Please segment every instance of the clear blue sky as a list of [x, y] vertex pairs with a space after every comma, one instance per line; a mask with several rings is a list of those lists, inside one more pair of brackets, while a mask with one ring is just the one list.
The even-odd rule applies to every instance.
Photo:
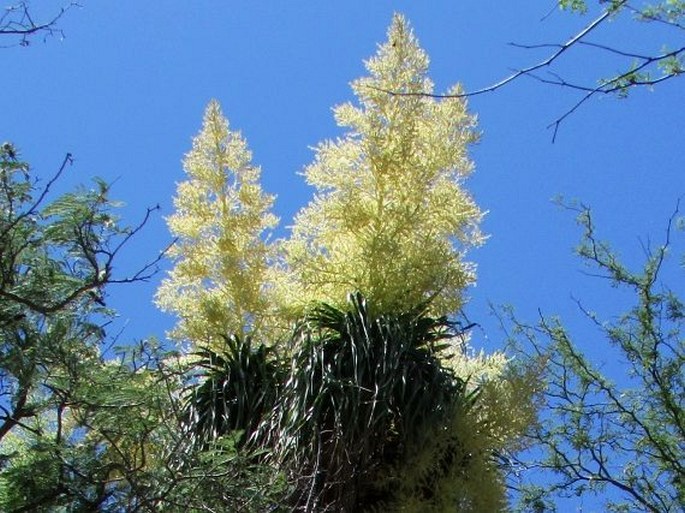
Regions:
[[[442, 1], [425, 2], [397, 1], [294, 2], [205, 0], [152, 2], [138, 1], [99, 2], [83, 0], [83, 8], [70, 11], [61, 24], [67, 38], [33, 42], [29, 47], [0, 49], [4, 84], [0, 98], [0, 138], [13, 141], [42, 177], [55, 171], [66, 152], [73, 152], [76, 162], [64, 184], [87, 182], [94, 174], [114, 183], [113, 195], [127, 203], [122, 213], [127, 222], [136, 223], [148, 206], [161, 205], [161, 215], [152, 220], [121, 262], [122, 271], [153, 257], [170, 241], [162, 216], [170, 214], [176, 182], [185, 179], [180, 161], [200, 127], [204, 107], [211, 98], [218, 98], [233, 128], [241, 130], [262, 170], [265, 190], [278, 195], [276, 206], [284, 235], [294, 213], [308, 201], [311, 193], [298, 174], [313, 156], [310, 146], [339, 134], [331, 116], [331, 106], [352, 99], [348, 83], [364, 73], [362, 61], [375, 53], [395, 10], [405, 14], [432, 60], [431, 74], [440, 91], [459, 81], [469, 90], [478, 89], [544, 57], [550, 50], [522, 50], [506, 43], [560, 43], [581, 28], [588, 20], [557, 12], [541, 21], [554, 5], [552, 0], [524, 2]], [[614, 241], [629, 262], [641, 261], [640, 237], [661, 241], [668, 218], [685, 189], [683, 80], [663, 84], [652, 91], [637, 91], [628, 100], [594, 99], [563, 123], [555, 144], [547, 126], [576, 102], [578, 95], [524, 78], [499, 91], [470, 99], [470, 110], [479, 116], [482, 141], [471, 150], [477, 171], [467, 184], [482, 209], [489, 211], [483, 225], [490, 238], [485, 246], [469, 254], [479, 267], [479, 279], [466, 313], [483, 327], [474, 337], [474, 346], [490, 351], [500, 346], [503, 337], [488, 311], [487, 302], [514, 304], [522, 318], [534, 320], [538, 309], [575, 319], [578, 311], [570, 297], [583, 298], [593, 310], [617, 313], [607, 284], [585, 277], [580, 261], [571, 254], [580, 234], [571, 215], [550, 202], [556, 195], [579, 199], [593, 207], [602, 234]], [[173, 320], [157, 312], [151, 302], [160, 276], [149, 284], [112, 289], [111, 302], [127, 324], [123, 339], [165, 334]], [[616, 62], [599, 62], [592, 51], [571, 52], [561, 63], [570, 76], [596, 78], [618, 70]], [[636, 38], [621, 21], [610, 24], [594, 40], [628, 42], [635, 48], [661, 49], [660, 37]], [[580, 340], [601, 361], [603, 353], [592, 331]], [[48, 9], [62, 2], [52, 0], [41, 3]]]

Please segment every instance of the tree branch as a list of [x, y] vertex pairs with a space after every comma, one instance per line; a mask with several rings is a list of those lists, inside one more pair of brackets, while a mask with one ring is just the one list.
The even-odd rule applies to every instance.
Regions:
[[[496, 91], [524, 76], [528, 76], [542, 83], [581, 91], [585, 94], [565, 112], [546, 127], [553, 130], [552, 142], [556, 141], [559, 129], [562, 123], [590, 99], [597, 94], [617, 94], [622, 97], [627, 94], [628, 89], [639, 87], [651, 87], [685, 73], [681, 60], [685, 52], [685, 47], [655, 55], [640, 54], [585, 40], [587, 36], [624, 7], [640, 16], [642, 20], [663, 23], [679, 29], [685, 28], [675, 21], [664, 18], [657, 14], [650, 14], [650, 10], [639, 10], [629, 6], [626, 0], [612, 3], [597, 17], [564, 43], [560, 44], [535, 44], [529, 45], [509, 43], [518, 48], [531, 49], [550, 48], [554, 50], [548, 57], [527, 67], [513, 71], [510, 75], [488, 86], [478, 89], [450, 94], [439, 94], [428, 92], [405, 92], [393, 91], [371, 86], [366, 86], [396, 96], [422, 96], [439, 99], [466, 98]], [[599, 85], [590, 85], [576, 84], [566, 80], [552, 72], [552, 79], [539, 76], [536, 72], [550, 67], [574, 46], [585, 46], [616, 55], [637, 60], [637, 64], [609, 79], [600, 81]], [[649, 69], [661, 68], [661, 74], [656, 77], [649, 76]]]
[[69, 10], [75, 7], [79, 7], [79, 3], [71, 2], [60, 9], [58, 13], [47, 20], [42, 22], [36, 22], [31, 13], [30, 2], [27, 0], [5, 8], [5, 12], [0, 17], [0, 36], [13, 36], [18, 37], [19, 41], [13, 45], [6, 45], [5, 47], [18, 45], [21, 46], [29, 46], [31, 37], [41, 33], [45, 35], [45, 37], [57, 35], [64, 36], [63, 31], [58, 28], [59, 21]]
[[606, 11], [590, 23], [565, 43], [557, 45], [544, 45], [557, 47], [556, 51], [545, 59], [537, 63], [523, 69], [514, 71], [513, 73], [501, 80], [489, 86], [479, 89], [453, 94], [439, 94], [424, 92], [399, 92], [387, 90], [371, 86], [367, 86], [395, 96], [422, 96], [439, 99], [447, 99], [464, 98], [476, 96], [495, 91], [514, 81], [523, 76], [528, 75], [542, 68], [550, 66], [554, 62], [579, 41], [595, 29], [611, 15], [610, 11]]

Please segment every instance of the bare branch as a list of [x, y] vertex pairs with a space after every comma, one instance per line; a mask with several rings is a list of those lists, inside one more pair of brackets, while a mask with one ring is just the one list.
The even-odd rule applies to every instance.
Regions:
[[611, 15], [610, 11], [606, 11], [590, 23], [565, 43], [558, 45], [553, 45], [558, 48], [554, 53], [545, 59], [531, 66], [515, 71], [511, 74], [503, 79], [489, 86], [480, 89], [454, 94], [439, 94], [424, 92], [400, 92], [385, 90], [375, 87], [373, 88], [397, 96], [422, 96], [441, 99], [463, 98], [475, 96], [495, 91], [514, 81], [523, 76], [528, 75], [542, 68], [548, 67], [560, 57], [569, 49], [595, 29]]
[[652, 57], [642, 57], [642, 62], [629, 70], [610, 79], [601, 82], [598, 86], [592, 87], [569, 83], [559, 77], [555, 80], [547, 80], [531, 74], [530, 76], [543, 83], [566, 87], [584, 91], [586, 94], [569, 109], [552, 123], [547, 128], [553, 128], [553, 143], [555, 140], [561, 123], [592, 97], [598, 94], [605, 94], [622, 93], [629, 88], [636, 87], [653, 86], [682, 74], [683, 70], [675, 70], [656, 78], [639, 78], [642, 71], [651, 66], [685, 54], [685, 46], [675, 50]]
[[0, 17], [0, 36], [9, 36], [19, 40], [13, 44], [3, 46], [5, 47], [18, 46], [29, 46], [31, 37], [41, 34], [44, 36], [44, 41], [47, 37], [57, 35], [64, 38], [64, 33], [58, 26], [61, 19], [68, 11], [75, 7], [79, 7], [79, 3], [71, 2], [61, 8], [58, 13], [44, 21], [36, 22], [32, 16], [30, 2], [26, 0], [11, 6], [6, 7], [3, 14]]
[[[639, 20], [660, 23], [680, 29], [685, 27], [677, 22], [646, 9], [637, 9], [631, 6], [625, 1], [613, 2], [597, 17], [564, 43], [521, 44], [517, 43], [508, 43], [512, 46], [525, 49], [553, 49], [552, 53], [544, 59], [527, 67], [515, 70], [503, 79], [483, 88], [467, 91], [461, 91], [451, 94], [438, 94], [430, 92], [404, 92], [387, 90], [372, 86], [368, 87], [396, 96], [422, 96], [439, 99], [466, 98], [496, 91], [524, 76], [528, 76], [542, 83], [577, 90], [584, 93], [581, 98], [560, 116], [546, 127], [553, 130], [552, 142], [555, 142], [561, 124], [589, 100], [596, 95], [616, 94], [620, 97], [627, 95], [628, 90], [637, 87], [651, 87], [681, 75], [685, 72], [681, 59], [685, 54], [685, 47], [652, 55], [628, 51], [608, 45], [587, 41], [586, 37], [623, 8], [637, 15]], [[601, 80], [598, 85], [590, 85], [573, 83], [552, 72], [549, 73], [552, 78], [541, 76], [537, 72], [549, 68], [569, 50], [580, 45], [636, 61], [627, 70], [607, 79]], [[658, 76], [650, 76], [649, 71], [657, 68], [660, 72]]]

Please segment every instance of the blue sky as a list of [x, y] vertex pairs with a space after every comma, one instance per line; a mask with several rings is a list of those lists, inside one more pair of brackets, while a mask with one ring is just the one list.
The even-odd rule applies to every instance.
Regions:
[[[86, 0], [63, 19], [64, 39], [35, 40], [29, 47], [0, 49], [4, 75], [0, 107], [0, 138], [13, 141], [43, 178], [56, 170], [66, 152], [72, 152], [76, 161], [63, 185], [88, 182], [95, 175], [114, 182], [113, 196], [127, 203], [121, 214], [128, 223], [136, 223], [148, 206], [161, 205], [161, 215], [152, 220], [121, 262], [122, 272], [154, 257], [171, 240], [162, 217], [171, 213], [176, 183], [184, 179], [181, 162], [201, 124], [203, 110], [211, 97], [219, 100], [233, 128], [242, 131], [262, 172], [264, 189], [277, 195], [276, 210], [285, 236], [293, 214], [307, 202], [312, 192], [298, 174], [313, 158], [312, 145], [340, 134], [333, 120], [330, 107], [351, 99], [350, 81], [364, 74], [363, 60], [374, 54], [395, 11], [405, 13], [431, 60], [431, 74], [439, 92], [460, 81], [468, 91], [484, 87], [546, 56], [550, 51], [513, 48], [508, 43], [559, 43], [578, 31], [588, 19], [556, 12], [546, 17], [555, 2], [410, 1], [282, 2], [271, 1], [97, 2]], [[612, 240], [628, 262], [639, 263], [642, 257], [641, 240], [662, 241], [667, 220], [685, 191], [683, 139], [682, 82], [667, 82], [651, 91], [637, 91], [626, 100], [595, 98], [564, 122], [554, 145], [548, 125], [579, 100], [573, 91], [547, 87], [525, 76], [501, 90], [469, 99], [470, 110], [478, 115], [483, 140], [471, 149], [477, 170], [466, 185], [487, 214], [482, 228], [491, 236], [485, 246], [469, 254], [480, 270], [466, 313], [483, 327], [474, 335], [474, 346], [490, 351], [501, 346], [503, 336], [488, 312], [488, 302], [513, 304], [523, 319], [535, 320], [538, 310], [578, 319], [573, 297], [582, 298], [591, 309], [615, 315], [617, 300], [603, 281], [586, 278], [582, 264], [571, 253], [580, 235], [571, 213], [558, 208], [550, 199], [559, 195], [592, 205], [601, 234]], [[111, 303], [120, 313], [125, 339], [164, 334], [174, 320], [157, 312], [151, 301], [161, 275], [151, 283], [111, 290]], [[562, 58], [560, 71], [592, 81], [618, 70], [618, 61], [599, 59], [593, 51], [580, 49]], [[592, 39], [599, 42], [613, 41], [637, 49], [659, 50], [669, 33], [634, 35], [631, 24], [616, 20]], [[604, 354], [593, 333], [578, 325], [579, 341], [601, 362]], [[50, 0], [41, 4], [47, 10], [61, 2]]]

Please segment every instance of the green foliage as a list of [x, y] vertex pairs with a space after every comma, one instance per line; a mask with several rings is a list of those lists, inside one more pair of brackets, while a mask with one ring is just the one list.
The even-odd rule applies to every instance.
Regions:
[[570, 10], [574, 12], [577, 12], [581, 14], [585, 14], [588, 10], [585, 0], [559, 0], [559, 6], [563, 9]]
[[53, 409], [43, 411], [34, 421], [26, 422], [22, 430], [16, 429], [3, 440], [3, 450], [9, 455], [8, 466], [2, 474], [0, 487], [4, 488], [3, 508], [7, 511], [53, 511], [60, 506], [67, 511], [93, 510], [104, 511], [121, 511], [122, 505], [135, 503], [133, 485], [155, 457], [157, 432], [160, 423], [159, 414], [165, 402], [158, 387], [150, 387], [152, 380], [148, 371], [133, 372], [127, 365], [107, 364], [97, 358], [82, 362], [85, 367], [74, 370], [70, 389], [60, 389], [61, 403]]
[[[226, 349], [220, 353], [205, 349], [189, 362], [198, 368], [191, 381], [186, 406], [184, 440], [200, 449], [200, 456], [223, 438], [235, 440], [238, 456], [263, 471], [265, 479], [288, 483], [273, 500], [297, 511], [446, 511], [490, 512], [506, 510], [504, 475], [493, 454], [516, 449], [517, 436], [530, 424], [533, 413], [525, 376], [506, 367], [504, 358], [467, 357], [454, 354], [455, 345], [461, 345], [458, 331], [447, 319], [428, 316], [427, 303], [404, 313], [379, 315], [360, 293], [350, 296], [346, 310], [324, 304], [315, 306], [297, 325], [288, 343], [252, 346], [252, 339], [226, 338]], [[279, 358], [272, 347], [289, 348], [290, 359]], [[183, 472], [192, 474], [197, 468], [193, 463]], [[467, 384], [465, 373], [474, 384]]]
[[441, 342], [452, 335], [446, 320], [426, 317], [422, 308], [397, 315], [373, 317], [364, 298], [358, 293], [350, 298], [348, 309], [344, 310], [321, 304], [305, 318], [295, 333], [296, 350], [276, 413], [272, 436], [276, 443], [276, 453], [297, 481], [297, 506], [307, 511], [361, 511], [392, 500], [392, 489], [380, 489], [379, 474], [403, 462], [408, 447], [417, 442], [428, 427], [441, 423], [457, 407], [466, 403], [464, 383], [440, 363], [439, 355], [446, 347]]
[[145, 468], [154, 454], [155, 436], [164, 399], [163, 390], [149, 385], [155, 380], [141, 360], [132, 361], [125, 354], [115, 361], [108, 361], [102, 355], [107, 339], [104, 327], [112, 315], [104, 304], [105, 287], [112, 282], [127, 283], [148, 277], [151, 266], [145, 266], [127, 278], [113, 276], [115, 258], [139, 228], [120, 228], [108, 196], [108, 186], [98, 181], [93, 189], [68, 192], [49, 202], [51, 189], [72, 159], [67, 155], [59, 171], [41, 190], [31, 178], [28, 165], [20, 161], [14, 147], [7, 143], [0, 148], [0, 453], [3, 462], [0, 474], [0, 508], [4, 511], [117, 511], [116, 502], [132, 495], [131, 474]]
[[[289, 487], [282, 473], [261, 461], [259, 452], [245, 451], [238, 439], [241, 435], [237, 432], [222, 437], [204, 446], [201, 451], [178, 451], [171, 467], [158, 466], [149, 473], [140, 497], [134, 504], [137, 510], [170, 513], [201, 513], [209, 511], [230, 511], [287, 513], [291, 510], [283, 505], [282, 499], [288, 495]], [[124, 509], [129, 512], [135, 509]]]
[[[682, 44], [682, 40], [674, 39], [666, 33], [656, 32], [660, 28], [671, 28], [681, 32], [685, 26], [685, 3], [681, 0], [663, 0], [656, 2], [642, 1], [630, 4], [625, 0], [599, 0], [597, 4], [600, 12], [610, 15], [607, 19], [623, 16], [630, 16], [641, 25], [635, 24], [633, 29], [636, 34], [652, 30], [655, 35], [649, 33], [652, 38], [664, 38], [659, 48], [655, 48], [649, 52], [635, 52], [627, 48], [608, 44], [595, 46], [596, 51], [621, 56], [628, 60], [619, 72], [600, 79], [597, 86], [591, 87], [580, 86], [576, 84], [576, 88], [583, 90], [591, 95], [599, 92], [616, 94], [620, 98], [626, 98], [633, 88], [643, 86], [651, 87], [664, 81], [680, 76], [685, 68], [685, 48]], [[559, 0], [559, 8], [586, 15], [591, 8], [585, 0]], [[671, 41], [672, 48], [665, 44], [666, 41]], [[561, 81], [560, 85], [570, 85]]]
[[578, 253], [617, 288], [632, 292], [634, 304], [620, 317], [604, 321], [581, 305], [581, 309], [606, 343], [606, 352], [627, 365], [627, 372], [612, 379], [595, 363], [590, 361], [559, 318], [542, 318], [537, 327], [516, 323], [518, 334], [529, 344], [528, 357], [546, 362], [546, 406], [548, 413], [531, 434], [531, 438], [545, 455], [544, 459], [531, 463], [532, 467], [550, 471], [543, 486], [528, 487], [524, 499], [527, 504], [542, 506], [551, 497], [598, 493], [606, 489], [614, 489], [605, 500], [606, 511], [679, 512], [685, 502], [685, 372], [685, 340], [682, 335], [685, 318], [682, 299], [662, 281], [666, 259], [672, 243], [672, 218], [665, 243], [649, 253], [640, 271], [633, 271], [624, 265], [608, 244], [597, 239], [590, 211], [582, 208], [578, 219], [586, 232]]
[[[567, 10], [581, 14], [586, 14], [589, 9], [586, 0], [559, 0], [558, 4], [561, 9]], [[607, 4], [605, 9], [610, 12], [616, 12], [625, 7], [626, 0], [599, 0], [598, 4]]]
[[642, 9], [639, 13], [639, 18], [645, 21], [651, 21], [662, 20], [667, 22], [676, 24], [680, 22], [685, 14], [685, 2], [681, 0], [666, 0], [660, 2], [649, 4]]
[[239, 445], [243, 446], [256, 432], [265, 416], [274, 406], [284, 370], [275, 355], [273, 350], [263, 344], [255, 347], [250, 337], [225, 337], [225, 344], [220, 353], [209, 349], [202, 349], [194, 355], [194, 367], [198, 373], [199, 384], [193, 383], [189, 389], [185, 407], [187, 414], [188, 435], [192, 438], [194, 444], [201, 446], [232, 432], [240, 432]]

